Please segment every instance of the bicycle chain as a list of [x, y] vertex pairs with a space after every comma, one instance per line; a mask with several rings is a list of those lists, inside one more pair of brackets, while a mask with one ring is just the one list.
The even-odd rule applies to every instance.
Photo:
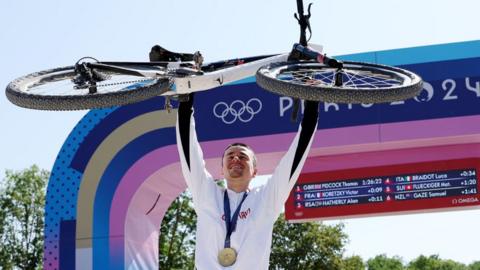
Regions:
[[[124, 84], [137, 83], [146, 81], [154, 79], [155, 78], [148, 78], [144, 79], [141, 79], [128, 81], [122, 82], [110, 83], [95, 85], [98, 87], [103, 87], [119, 85]], [[168, 68], [166, 73], [164, 76], [169, 78], [169, 87], [171, 88], [174, 83], [173, 77], [174, 71], [175, 73], [176, 68]]]

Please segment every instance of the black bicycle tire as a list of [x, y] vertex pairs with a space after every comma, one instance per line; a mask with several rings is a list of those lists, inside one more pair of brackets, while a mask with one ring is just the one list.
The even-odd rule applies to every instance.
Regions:
[[256, 81], [259, 86], [264, 89], [277, 94], [301, 99], [337, 103], [349, 103], [353, 104], [364, 103], [381, 103], [399, 101], [414, 97], [423, 89], [423, 82], [420, 76], [407, 70], [396, 67], [374, 64], [358, 62], [349, 62], [345, 61], [343, 66], [347, 68], [351, 65], [363, 67], [370, 69], [377, 69], [387, 70], [405, 75], [411, 79], [411, 83], [404, 85], [379, 89], [363, 90], [333, 86], [320, 86], [300, 85], [281, 80], [265, 75], [269, 70], [287, 66], [307, 64], [311, 64], [327, 67], [321, 63], [304, 62], [284, 62], [274, 63], [260, 68], [256, 74]]
[[37, 95], [27, 93], [21, 90], [21, 86], [32, 79], [62, 71], [74, 70], [73, 66], [60, 67], [33, 73], [20, 77], [9, 83], [6, 89], [6, 95], [9, 101], [18, 106], [31, 109], [56, 111], [93, 109], [124, 105], [142, 101], [160, 95], [169, 90], [169, 78], [158, 78], [155, 83], [148, 86], [139, 87], [124, 91], [118, 92], [103, 93], [84, 95]]

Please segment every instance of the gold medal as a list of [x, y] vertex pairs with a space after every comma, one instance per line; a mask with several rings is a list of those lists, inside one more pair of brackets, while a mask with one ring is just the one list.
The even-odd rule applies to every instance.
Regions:
[[218, 260], [221, 266], [226, 267], [230, 266], [234, 264], [236, 260], [237, 254], [234, 248], [225, 248], [221, 250], [218, 255]]

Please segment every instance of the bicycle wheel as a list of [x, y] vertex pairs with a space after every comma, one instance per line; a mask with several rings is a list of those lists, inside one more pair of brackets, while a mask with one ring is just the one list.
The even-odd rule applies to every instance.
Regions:
[[[275, 63], [261, 68], [257, 71], [256, 78], [257, 84], [267, 90], [279, 94], [302, 99], [338, 103], [379, 103], [403, 100], [416, 96], [422, 90], [423, 84], [422, 79], [417, 75], [409, 71], [399, 68], [374, 64], [351, 62], [344, 62], [344, 67], [339, 74], [338, 70], [319, 63], [305, 62], [284, 62], [282, 63]], [[335, 86], [335, 76], [342, 76], [343, 85], [339, 86]]]
[[74, 66], [70, 66], [47, 70], [30, 74], [19, 78], [13, 81], [7, 86], [6, 93], [7, 98], [14, 104], [22, 107], [43, 110], [76, 110], [102, 108], [128, 104], [144, 100], [159, 95], [168, 90], [169, 86], [169, 80], [165, 77], [154, 77], [148, 78], [138, 75], [134, 75], [108, 70], [92, 71], [97, 74], [101, 74], [102, 78], [95, 82], [84, 82], [79, 85]]

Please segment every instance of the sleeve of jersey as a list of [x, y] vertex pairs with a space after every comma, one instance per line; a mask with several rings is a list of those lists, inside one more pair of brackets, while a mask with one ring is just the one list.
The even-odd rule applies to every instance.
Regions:
[[198, 142], [195, 130], [195, 124], [193, 116], [193, 94], [188, 101], [180, 103], [178, 111], [177, 123], [176, 128], [177, 144], [183, 176], [192, 195], [195, 207], [198, 207], [209, 198], [212, 198], [213, 187], [215, 185], [213, 178], [206, 169], [202, 150]]
[[318, 116], [318, 102], [312, 101], [305, 101], [305, 108], [303, 120], [293, 141], [288, 150], [279, 163], [273, 173], [271, 178], [268, 182], [265, 191], [268, 198], [265, 202], [266, 211], [272, 211], [276, 216], [281, 212], [291, 190], [295, 184], [299, 176], [308, 155], [313, 140], [314, 134], [317, 128]]

